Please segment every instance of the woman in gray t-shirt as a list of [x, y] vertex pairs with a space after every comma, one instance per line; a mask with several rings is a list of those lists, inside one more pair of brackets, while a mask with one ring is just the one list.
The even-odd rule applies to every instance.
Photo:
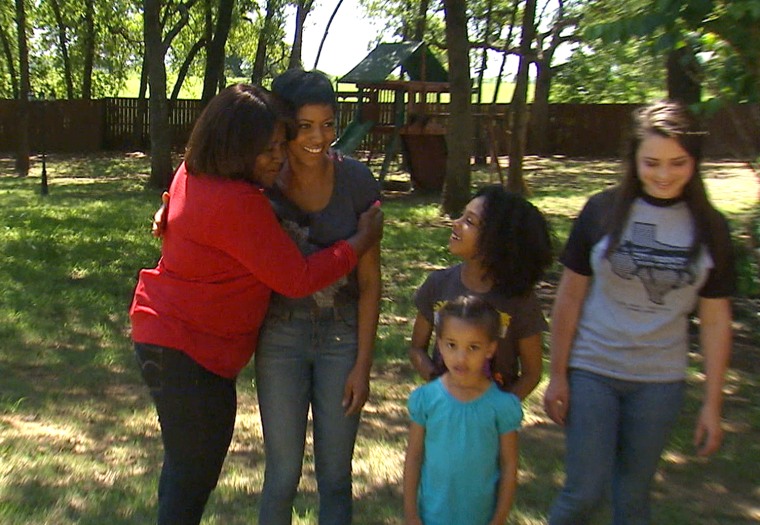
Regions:
[[588, 523], [611, 488], [614, 524], [648, 524], [650, 520], [650, 486], [657, 464], [682, 405], [688, 352], [687, 318], [695, 308], [700, 319], [701, 345], [705, 360], [705, 396], [693, 436], [699, 456], [710, 455], [721, 446], [721, 391], [731, 346], [731, 300], [735, 279], [730, 237], [725, 220], [709, 203], [699, 171], [702, 135], [685, 105], [670, 101], [651, 104], [633, 113], [635, 122], [623, 180], [618, 187], [591, 197], [574, 225], [561, 260], [565, 266], [552, 312], [551, 379], [544, 398], [546, 413], [566, 430], [566, 478], [564, 487], [552, 505], [550, 525]]

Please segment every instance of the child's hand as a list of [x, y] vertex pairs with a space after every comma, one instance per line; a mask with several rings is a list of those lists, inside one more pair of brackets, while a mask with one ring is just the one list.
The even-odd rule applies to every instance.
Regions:
[[163, 192], [161, 197], [162, 199], [162, 205], [154, 214], [151, 232], [154, 237], [162, 237], [165, 231], [170, 196], [168, 192]]

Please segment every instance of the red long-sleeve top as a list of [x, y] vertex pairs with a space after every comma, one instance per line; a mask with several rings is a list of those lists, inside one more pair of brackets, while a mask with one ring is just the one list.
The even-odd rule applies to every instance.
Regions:
[[255, 350], [258, 333], [268, 306], [271, 290], [292, 297], [307, 296], [329, 284], [350, 271], [357, 264], [357, 255], [349, 243], [341, 241], [304, 259], [290, 238], [281, 228], [262, 189], [249, 183], [199, 175], [188, 175], [183, 162], [176, 173], [170, 189], [171, 197], [160, 259], [156, 268], [141, 270], [130, 310], [133, 341], [173, 348], [184, 352], [205, 368], [223, 377], [234, 378], [247, 363]]

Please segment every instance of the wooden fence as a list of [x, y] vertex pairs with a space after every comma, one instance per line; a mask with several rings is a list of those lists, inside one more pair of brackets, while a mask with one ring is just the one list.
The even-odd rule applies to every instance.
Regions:
[[[30, 103], [31, 122], [30, 139], [32, 151], [65, 152], [92, 152], [104, 150], [144, 150], [149, 148], [149, 124], [147, 114], [141, 111], [137, 98], [106, 98], [92, 101], [76, 100], [34, 101]], [[554, 104], [550, 106], [549, 150], [552, 154], [579, 157], [618, 156], [634, 105], [620, 104]], [[714, 157], [752, 158], [760, 154], [760, 104], [747, 104], [725, 107], [709, 119], [706, 155]], [[488, 154], [495, 142], [498, 155], [507, 155], [509, 146], [508, 135], [509, 105], [486, 106], [474, 107], [476, 128], [475, 154]], [[172, 109], [170, 121], [173, 132], [174, 148], [183, 149], [199, 110], [199, 102], [195, 100], [178, 100]], [[0, 151], [11, 152], [16, 148], [17, 100], [0, 100]], [[387, 126], [382, 126], [365, 136], [358, 149], [378, 153], [383, 152], [391, 135]], [[358, 102], [348, 100], [339, 102], [336, 126], [339, 134], [359, 112]], [[450, 125], [444, 104], [433, 116], [443, 126]], [[383, 114], [393, 112], [393, 104], [383, 104], [377, 110]], [[490, 139], [489, 130], [496, 130], [494, 141]], [[528, 141], [528, 153], [533, 153], [533, 145]]]

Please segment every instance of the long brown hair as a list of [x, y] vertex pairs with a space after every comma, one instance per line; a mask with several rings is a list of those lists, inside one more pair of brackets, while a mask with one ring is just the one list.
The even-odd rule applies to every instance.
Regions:
[[637, 167], [636, 156], [643, 139], [653, 134], [676, 140], [694, 161], [694, 172], [684, 188], [682, 198], [690, 210], [695, 231], [690, 250], [690, 258], [696, 257], [702, 244], [706, 244], [715, 256], [715, 245], [712, 238], [719, 215], [710, 202], [701, 176], [700, 165], [702, 158], [703, 139], [706, 134], [693, 114], [683, 103], [671, 100], [662, 100], [637, 109], [633, 114], [633, 124], [624, 158], [624, 172], [623, 177], [615, 192], [613, 207], [608, 224], [608, 233], [610, 237], [606, 253], [608, 257], [618, 245], [634, 200], [644, 194]]

